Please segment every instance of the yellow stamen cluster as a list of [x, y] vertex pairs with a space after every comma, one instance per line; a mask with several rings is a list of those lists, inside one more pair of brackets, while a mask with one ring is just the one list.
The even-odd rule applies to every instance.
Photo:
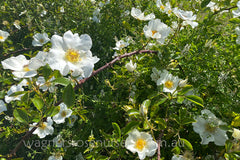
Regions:
[[164, 85], [165, 87], [169, 89], [173, 88], [174, 84], [171, 80], [169, 80], [165, 82]]
[[155, 36], [153, 35], [157, 33], [157, 31], [156, 30], [152, 30], [152, 36]]
[[66, 53], [65, 52], [65, 56], [66, 60], [67, 60], [72, 63], [76, 63], [80, 61], [81, 60], [80, 57], [79, 53], [76, 51], [72, 49], [68, 49]]
[[62, 111], [61, 114], [62, 117], [66, 117], [67, 113], [66, 111]]
[[40, 129], [44, 130], [47, 126], [45, 123], [41, 123], [39, 126]]
[[166, 8], [162, 5], [161, 4], [160, 9], [164, 10]]
[[137, 140], [135, 144], [135, 148], [136, 148], [141, 151], [142, 149], [143, 151], [143, 149], [146, 145], [146, 141], [145, 140], [140, 138], [140, 139]]
[[2, 36], [0, 36], [0, 39], [3, 40], [5, 38]]
[[27, 66], [29, 65], [25, 65], [24, 67], [23, 65], [23, 70], [26, 72], [30, 71], [29, 67]]
[[44, 43], [44, 40], [42, 39], [39, 40], [40, 43]]
[[216, 131], [217, 127], [214, 125], [210, 123], [207, 123], [205, 126], [205, 130], [211, 133], [214, 133]]

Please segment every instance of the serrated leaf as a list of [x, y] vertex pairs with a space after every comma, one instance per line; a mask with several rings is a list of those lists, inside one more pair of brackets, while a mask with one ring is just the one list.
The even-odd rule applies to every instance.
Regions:
[[180, 137], [180, 142], [182, 146], [184, 146], [185, 149], [192, 151], [193, 149], [192, 145], [188, 140], [181, 138]]
[[120, 128], [118, 124], [113, 122], [112, 125], [114, 129], [118, 136], [119, 139], [121, 136], [121, 132]]
[[129, 122], [126, 126], [123, 131], [123, 136], [124, 136], [130, 132], [132, 128], [134, 128], [138, 126], [140, 122], [136, 121], [133, 121]]
[[31, 99], [35, 107], [40, 111], [41, 111], [41, 110], [44, 105], [44, 103], [42, 99], [38, 97], [33, 98]]
[[189, 95], [185, 97], [187, 98], [187, 99], [192, 102], [203, 107], [203, 102], [202, 98], [199, 97], [195, 95]]
[[75, 101], [75, 93], [73, 88], [71, 84], [70, 84], [64, 89], [63, 94], [63, 98], [62, 98], [64, 103], [69, 107], [73, 105]]
[[57, 78], [52, 81], [51, 82], [55, 85], [61, 84], [59, 85], [65, 86], [69, 85], [71, 82], [68, 78], [60, 77], [62, 78]]
[[13, 112], [14, 117], [20, 122], [22, 123], [26, 123], [24, 124], [28, 123], [29, 119], [28, 115], [25, 109], [15, 109]]

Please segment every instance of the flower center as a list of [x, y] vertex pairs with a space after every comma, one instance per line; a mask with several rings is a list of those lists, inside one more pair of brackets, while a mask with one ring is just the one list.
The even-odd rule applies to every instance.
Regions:
[[76, 63], [80, 61], [82, 59], [79, 58], [80, 56], [78, 52], [72, 49], [68, 49], [66, 53], [65, 52], [65, 57], [68, 61], [72, 63]]
[[145, 140], [140, 138], [140, 140], [139, 138], [135, 144], [135, 148], [136, 148], [141, 151], [142, 149], [143, 151], [143, 149], [146, 145], [146, 141]]
[[5, 38], [2, 36], [0, 36], [0, 39], [3, 40]]
[[24, 71], [27, 72], [31, 70], [29, 68], [28, 65], [24, 65], [23, 68]]
[[41, 123], [39, 127], [39, 128], [43, 130], [48, 126], [44, 123]]
[[164, 85], [165, 87], [169, 89], [173, 88], [174, 83], [171, 81], [169, 80], [165, 82]]
[[156, 30], [152, 30], [152, 35], [153, 37], [156, 32], [157, 34], [157, 31]]
[[66, 111], [62, 111], [61, 114], [62, 117], [66, 117], [67, 113]]
[[162, 5], [161, 4], [160, 9], [164, 10], [166, 8]]
[[171, 14], [172, 12], [172, 10], [168, 10], [168, 14]]
[[44, 40], [42, 39], [39, 40], [40, 43], [44, 43]]
[[214, 133], [216, 131], [217, 127], [217, 126], [211, 123], [207, 123], [205, 126], [205, 130], [211, 133]]

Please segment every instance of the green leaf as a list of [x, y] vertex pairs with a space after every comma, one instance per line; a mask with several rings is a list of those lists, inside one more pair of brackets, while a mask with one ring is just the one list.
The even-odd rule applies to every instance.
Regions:
[[236, 116], [232, 121], [231, 124], [233, 127], [240, 127], [240, 116]]
[[161, 99], [154, 104], [154, 105], [158, 105], [157, 106], [164, 103], [168, 98], [163, 98]]
[[147, 100], [143, 101], [142, 105], [148, 108], [150, 106], [151, 102], [148, 98]]
[[52, 70], [49, 66], [48, 64], [44, 66], [43, 67], [43, 71], [42, 69], [43, 77], [46, 79], [48, 79], [52, 72]]
[[40, 111], [41, 111], [41, 110], [44, 105], [44, 103], [42, 99], [38, 97], [33, 98], [31, 99], [35, 107]]
[[177, 147], [174, 147], [171, 151], [178, 155], [179, 153], [180, 155], [181, 151], [180, 147], [176, 146]]
[[9, 96], [12, 97], [20, 95], [27, 93], [27, 91], [18, 91], [13, 93]]
[[127, 111], [128, 115], [131, 116], [136, 116], [140, 115], [139, 111], [135, 109], [131, 109]]
[[232, 18], [228, 21], [235, 24], [239, 24], [240, 23], [240, 19], [238, 18]]
[[70, 84], [64, 89], [63, 94], [63, 102], [69, 107], [73, 105], [75, 101], [75, 93], [73, 88], [71, 84]]
[[129, 122], [126, 126], [123, 131], [123, 134], [124, 136], [129, 133], [132, 129], [132, 128], [136, 128], [139, 124], [141, 122], [136, 121], [132, 121], [130, 122]]
[[230, 152], [231, 148], [232, 150], [233, 144], [231, 141], [227, 140], [225, 144], [225, 146], [226, 152]]
[[20, 122], [23, 123], [28, 123], [29, 118], [25, 109], [15, 109], [13, 112], [14, 117]]
[[65, 86], [69, 85], [71, 82], [68, 78], [60, 77], [62, 78], [57, 78], [52, 81], [51, 81], [54, 85], [58, 85], [59, 84]]
[[177, 98], [177, 102], [181, 104], [182, 104], [183, 100], [184, 102], [184, 97], [182, 96], [178, 96]]
[[118, 124], [113, 122], [112, 125], [115, 131], [118, 135], [118, 138], [122, 137], [121, 136], [121, 132], [120, 128]]
[[157, 118], [155, 121], [155, 123], [157, 123], [160, 129], [164, 129], [168, 126], [167, 125], [164, 119], [160, 118]]
[[185, 85], [179, 93], [182, 95], [186, 94], [187, 93], [192, 90], [193, 90], [193, 86], [191, 85], [186, 85], [186, 87]]
[[203, 107], [203, 102], [202, 98], [199, 97], [194, 95], [189, 95], [185, 97], [188, 99], [188, 100], [193, 102], [194, 103]]
[[49, 108], [46, 112], [46, 117], [51, 117], [57, 114], [57, 112], [58, 114], [60, 110], [60, 106], [53, 106]]
[[201, 8], [205, 8], [209, 3], [211, 0], [204, 0], [201, 4]]
[[192, 151], [193, 150], [193, 146], [192, 145], [188, 140], [181, 138], [180, 137], [180, 142], [182, 146], [184, 146], [185, 149]]

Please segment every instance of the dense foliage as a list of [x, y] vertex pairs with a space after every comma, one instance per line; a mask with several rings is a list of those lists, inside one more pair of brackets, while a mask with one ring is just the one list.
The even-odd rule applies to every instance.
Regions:
[[[240, 90], [240, 44], [238, 38], [240, 34], [238, 26], [240, 22], [239, 17], [233, 13], [240, 11], [240, 1], [234, 0], [210, 1], [215, 3], [214, 7], [209, 7], [210, 0], [189, 1], [185, 0], [153, 1], [135, 0], [110, 0], [106, 1], [84, 0], [20, 0], [6, 0], [0, 2], [0, 58], [1, 62], [0, 73], [0, 158], [5, 159], [100, 159], [143, 159], [140, 154], [147, 155], [145, 159], [224, 159], [235, 160], [240, 159]], [[139, 9], [144, 12], [144, 16], [133, 16], [133, 7]], [[40, 52], [44, 58], [36, 60], [32, 57], [38, 57]], [[36, 33], [46, 33], [48, 38], [42, 37]], [[60, 61], [57, 55], [66, 51]], [[36, 69], [31, 69], [31, 63], [26, 61], [30, 59]], [[153, 155], [149, 153], [151, 149], [155, 151]], [[27, 60], [19, 61], [24, 56]], [[69, 71], [64, 66], [69, 64]], [[168, 5], [168, 1], [171, 7], [166, 11]], [[11, 90], [12, 85], [17, 88]], [[30, 63], [24, 66], [23, 62]], [[137, 153], [132, 153], [135, 148]], [[148, 142], [144, 136], [149, 138]], [[67, 74], [62, 73], [67, 70]], [[33, 43], [34, 39], [38, 41]]]

